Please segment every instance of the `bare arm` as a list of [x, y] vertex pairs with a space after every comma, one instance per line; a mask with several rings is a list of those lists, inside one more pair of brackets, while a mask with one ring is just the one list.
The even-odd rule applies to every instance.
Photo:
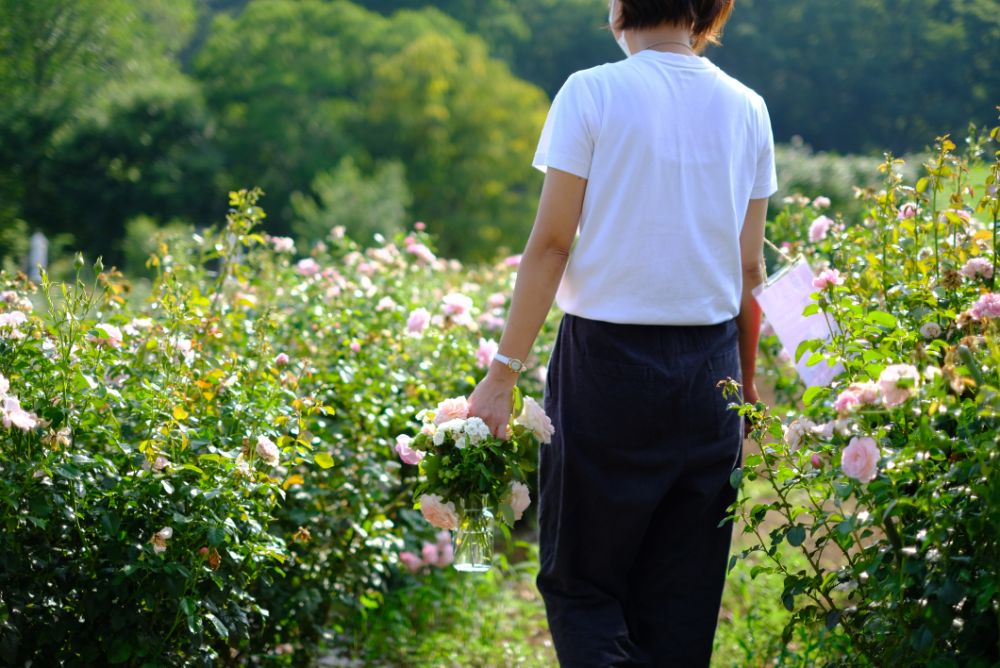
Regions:
[[764, 231], [766, 220], [768, 199], [752, 199], [749, 203], [740, 239], [741, 256], [743, 283], [740, 312], [737, 318], [739, 333], [739, 348], [745, 401], [756, 402], [759, 398], [755, 384], [756, 358], [761, 320], [761, 310], [751, 292], [766, 279], [763, 255]]
[[[580, 218], [587, 180], [549, 167], [546, 174], [535, 222], [520, 263], [508, 318], [499, 345], [499, 351], [505, 355], [523, 360], [527, 358], [550, 309], [567, 263]], [[504, 437], [511, 412], [511, 393], [518, 376], [499, 362], [492, 362], [486, 376], [476, 387], [469, 399], [470, 414], [482, 418], [497, 437]]]

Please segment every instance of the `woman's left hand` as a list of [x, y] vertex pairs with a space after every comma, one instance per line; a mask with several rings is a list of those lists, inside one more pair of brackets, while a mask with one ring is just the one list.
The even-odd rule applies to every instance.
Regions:
[[512, 410], [512, 392], [517, 378], [509, 379], [498, 377], [492, 374], [488, 374], [477, 385], [468, 399], [470, 417], [479, 417], [484, 421], [494, 436], [500, 439], [506, 439]]

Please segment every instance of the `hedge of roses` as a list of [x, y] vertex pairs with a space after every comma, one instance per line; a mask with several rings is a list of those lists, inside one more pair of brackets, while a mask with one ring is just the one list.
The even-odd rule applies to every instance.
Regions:
[[[0, 277], [0, 509], [0, 661], [44, 665], [212, 665], [243, 662], [249, 657], [305, 664], [322, 634], [350, 636], [367, 609], [378, 608], [387, 589], [449, 564], [450, 548], [413, 508], [416, 467], [403, 467], [394, 448], [396, 435], [419, 428], [417, 410], [469, 392], [495, 349], [518, 258], [473, 271], [435, 256], [424, 230], [363, 250], [337, 230], [314, 248], [297, 249], [291, 239], [271, 238], [256, 231], [263, 214], [255, 191], [234, 193], [225, 226], [163, 241], [149, 262], [156, 275], [148, 298], [135, 305], [123, 276], [96, 264], [94, 281], [84, 280], [82, 257], [76, 280], [33, 286], [22, 277]], [[529, 394], [540, 394], [540, 378], [529, 374], [520, 385]]]
[[[827, 211], [828, 201], [791, 198], [770, 229], [770, 238], [783, 241], [786, 252], [805, 256], [816, 269], [815, 292], [805, 314], [822, 314], [829, 324], [831, 340], [806, 342], [796, 351], [783, 351], [774, 336], [763, 337], [764, 365], [780, 397], [774, 411], [744, 405], [762, 450], [747, 457], [735, 479], [766, 479], [773, 493], [766, 499], [742, 497], [734, 509], [751, 543], [739, 556], [753, 560], [753, 573], [774, 572], [785, 578], [782, 602], [791, 613], [785, 635], [788, 641], [796, 628], [810, 630], [815, 642], [827, 646], [827, 665], [993, 666], [1000, 662], [1000, 478], [997, 430], [1000, 407], [1000, 294], [996, 290], [1000, 160], [983, 168], [982, 158], [995, 159], [1000, 129], [970, 139], [963, 155], [948, 138], [940, 138], [918, 181], [904, 184], [899, 161], [888, 157], [882, 167], [883, 187], [857, 191], [867, 213], [862, 220], [846, 220]], [[804, 356], [810, 364], [842, 365], [843, 370], [829, 387], [801, 388], [787, 362]], [[809, 568], [792, 568], [789, 550], [803, 554]]]

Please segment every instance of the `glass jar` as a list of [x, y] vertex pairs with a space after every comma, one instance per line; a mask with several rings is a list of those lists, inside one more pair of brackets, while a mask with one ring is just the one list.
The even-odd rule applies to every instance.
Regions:
[[493, 557], [495, 522], [493, 513], [490, 507], [488, 496], [484, 495], [467, 500], [463, 503], [459, 518], [459, 528], [453, 533], [454, 545], [454, 567], [457, 571], [482, 573], [491, 569]]

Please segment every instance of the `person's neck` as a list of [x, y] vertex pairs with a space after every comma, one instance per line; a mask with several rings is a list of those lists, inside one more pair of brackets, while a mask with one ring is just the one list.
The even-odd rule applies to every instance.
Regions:
[[678, 53], [684, 55], [697, 55], [693, 48], [693, 40], [690, 28], [676, 25], [665, 25], [653, 28], [641, 29], [626, 31], [626, 37], [632, 54], [645, 50], [651, 50]]

